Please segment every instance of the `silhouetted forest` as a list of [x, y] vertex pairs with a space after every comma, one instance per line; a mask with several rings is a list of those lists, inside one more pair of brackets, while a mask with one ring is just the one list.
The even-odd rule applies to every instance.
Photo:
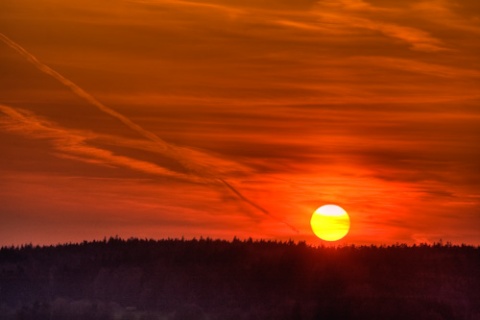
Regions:
[[277, 319], [281, 320], [360, 319], [432, 319], [480, 319], [480, 248], [446, 244], [378, 247], [374, 246], [312, 247], [304, 243], [240, 240], [227, 241], [206, 239], [194, 240], [148, 240], [111, 238], [100, 241], [42, 247], [26, 246], [0, 249], [0, 319], [45, 320], [75, 319], [110, 320], [166, 320], [215, 319], [224, 320]]

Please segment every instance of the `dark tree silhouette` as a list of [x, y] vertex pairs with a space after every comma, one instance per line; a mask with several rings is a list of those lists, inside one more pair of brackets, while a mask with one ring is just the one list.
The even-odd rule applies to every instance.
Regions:
[[208, 239], [192, 240], [148, 240], [111, 238], [100, 241], [42, 247], [27, 246], [0, 248], [0, 319], [10, 320], [17, 319], [86, 319], [103, 320], [124, 319], [147, 320], [165, 319], [174, 320], [205, 319], [277, 319], [281, 320], [352, 319], [427, 319], [436, 320], [459, 319], [472, 320], [480, 318], [480, 248], [447, 244], [378, 247], [374, 246], [310, 247], [303, 242], [243, 241], [236, 239], [232, 242]]

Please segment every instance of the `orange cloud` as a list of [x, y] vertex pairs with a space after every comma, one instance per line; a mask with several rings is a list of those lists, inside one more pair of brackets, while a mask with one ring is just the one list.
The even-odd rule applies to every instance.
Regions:
[[[317, 1], [311, 0], [241, 0], [119, 1], [115, 7], [95, 0], [40, 0], [36, 2], [0, 2], [0, 31], [23, 45], [34, 56], [18, 56], [21, 49], [4, 41], [0, 52], [1, 154], [0, 203], [8, 203], [8, 214], [0, 213], [5, 229], [23, 230], [24, 240], [37, 223], [44, 237], [53, 232], [34, 213], [78, 236], [94, 221], [96, 215], [109, 234], [118, 229], [125, 235], [169, 235], [216, 235], [228, 238], [235, 235], [304, 240], [318, 245], [308, 226], [310, 213], [326, 201], [342, 204], [351, 214], [354, 227], [344, 243], [381, 243], [449, 240], [478, 243], [478, 177], [480, 122], [478, 110], [480, 78], [478, 38], [480, 8], [478, 1], [434, 0], [412, 2], [360, 0]], [[225, 179], [255, 203], [301, 232], [296, 235], [286, 224], [259, 213], [212, 177]], [[81, 207], [92, 214], [83, 219]], [[98, 204], [97, 194], [109, 200]], [[69, 213], [69, 218], [61, 219], [64, 211]]]
[[2, 127], [6, 130], [24, 135], [30, 138], [51, 140], [62, 156], [81, 161], [110, 166], [120, 166], [151, 174], [190, 180], [195, 180], [195, 177], [190, 176], [163, 168], [155, 164], [126, 157], [114, 154], [110, 151], [89, 145], [88, 142], [93, 140], [97, 137], [92, 133], [88, 133], [63, 129], [45, 120], [41, 119], [26, 111], [20, 111], [4, 105], [0, 105], [0, 109], [5, 115], [1, 120]]

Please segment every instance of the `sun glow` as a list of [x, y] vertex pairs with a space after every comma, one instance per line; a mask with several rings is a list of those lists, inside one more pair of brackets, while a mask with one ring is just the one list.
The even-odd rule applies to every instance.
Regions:
[[315, 211], [312, 216], [310, 223], [311, 223], [311, 227], [315, 235], [321, 239], [327, 241], [336, 241], [341, 239], [346, 236], [349, 231], [350, 227], [350, 220], [349, 216], [346, 211], [342, 208], [336, 205], [329, 204], [322, 206]]

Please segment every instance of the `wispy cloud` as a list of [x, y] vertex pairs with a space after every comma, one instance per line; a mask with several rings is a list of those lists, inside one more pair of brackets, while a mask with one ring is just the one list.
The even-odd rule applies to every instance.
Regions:
[[381, 7], [375, 6], [368, 2], [361, 0], [325, 0], [320, 2], [319, 1], [319, 5], [338, 10], [342, 10], [358, 12], [372, 12], [379, 13], [398, 12], [398, 9], [393, 8]]
[[[376, 31], [387, 37], [405, 42], [410, 45], [411, 49], [421, 51], [434, 52], [450, 50], [441, 40], [431, 35], [430, 32], [421, 29], [413, 25], [388, 22], [388, 17], [400, 17], [409, 15], [410, 10], [402, 8], [384, 8], [376, 7], [363, 1], [359, 1], [345, 0], [346, 1], [334, 2], [335, 6], [330, 2], [324, 3], [319, 3], [319, 7], [315, 13], [320, 17], [321, 21], [332, 22], [343, 28], [351, 28], [359, 30], [367, 30]], [[381, 12], [388, 16], [383, 17]], [[373, 12], [377, 13], [375, 15], [369, 14]]]
[[[0, 16], [8, 36], [21, 41], [22, 47], [2, 36], [0, 85], [2, 129], [2, 145], [6, 151], [0, 164], [12, 171], [9, 184], [36, 198], [50, 173], [84, 177], [59, 183], [62, 188], [71, 182], [73, 190], [56, 197], [76, 198], [77, 189], [87, 193], [93, 181], [82, 181], [86, 177], [148, 178], [116, 190], [116, 182], [103, 183], [119, 203], [123, 193], [133, 195], [123, 206], [142, 211], [145, 202], [152, 220], [159, 219], [155, 212], [166, 212], [177, 233], [185, 225], [194, 226], [212, 224], [211, 234], [223, 233], [236, 219], [254, 235], [288, 238], [292, 229], [267, 216], [263, 209], [293, 224], [300, 232], [295, 239], [310, 239], [309, 215], [323, 202], [344, 203], [356, 225], [348, 242], [378, 242], [379, 233], [385, 242], [412, 241], [419, 235], [428, 240], [448, 232], [458, 211], [468, 218], [470, 226], [457, 228], [469, 235], [478, 221], [471, 212], [478, 212], [479, 115], [478, 111], [480, 75], [478, 37], [480, 4], [474, 0], [375, 1], [367, 0], [167, 0], [118, 1], [114, 9], [107, 3], [91, 0], [61, 2], [49, 15], [38, 15], [43, 0], [19, 6], [0, 5]], [[38, 173], [37, 189], [29, 190], [27, 180]], [[14, 176], [26, 171], [25, 182], [16, 186]], [[85, 202], [100, 213], [106, 208], [95, 208], [94, 195]], [[148, 199], [142, 198], [143, 191], [152, 195]], [[23, 157], [37, 151], [37, 157]]]
[[61, 157], [69, 158], [79, 161], [101, 165], [128, 168], [137, 171], [155, 175], [175, 178], [189, 181], [193, 180], [201, 183], [200, 179], [181, 173], [172, 171], [149, 162], [143, 161], [128, 157], [115, 154], [108, 150], [93, 146], [90, 142], [96, 139], [98, 136], [91, 132], [84, 132], [76, 130], [70, 130], [60, 127], [25, 110], [20, 110], [4, 105], [0, 105], [0, 110], [4, 115], [0, 120], [1, 128], [8, 131], [23, 135], [29, 138], [47, 140], [52, 142], [54, 147]]
[[480, 33], [480, 20], [475, 14], [475, 10], [471, 10], [471, 6], [474, 2], [463, 2], [447, 0], [426, 0], [413, 3], [410, 8], [414, 14], [417, 14], [426, 20], [436, 25], [441, 25], [449, 29], [463, 30], [465, 32]]
[[[70, 130], [60, 127], [25, 110], [20, 110], [4, 105], [0, 105], [0, 110], [4, 115], [0, 120], [0, 129], [22, 135], [32, 139], [39, 139], [51, 141], [58, 157], [90, 164], [112, 167], [121, 167], [155, 176], [173, 178], [183, 181], [187, 181], [202, 184], [206, 182], [204, 178], [189, 174], [169, 170], [154, 163], [116, 154], [109, 150], [92, 145], [93, 141], [109, 142], [119, 146], [126, 146], [158, 153], [158, 149], [151, 143], [146, 144], [138, 141], [105, 136], [99, 136], [91, 132], [84, 132], [77, 130]], [[219, 179], [221, 183], [243, 201], [264, 214], [287, 225], [290, 229], [298, 233], [297, 229], [285, 220], [273, 215], [267, 210], [245, 196], [224, 179]], [[229, 162], [216, 159], [194, 150], [184, 148], [184, 152], [200, 161], [206, 161], [210, 164], [220, 165], [217, 171], [222, 172], [221, 163], [231, 165]], [[258, 216], [248, 214], [252, 218], [258, 221]]]
[[[247, 203], [257, 210], [284, 223], [293, 231], [297, 232], [299, 231], [286, 221], [271, 214], [260, 205], [249, 199], [224, 178], [217, 175], [207, 167], [200, 166], [193, 160], [182, 154], [180, 149], [173, 145], [168, 143], [152, 132], [145, 129], [127, 117], [111, 108], [106, 106], [76, 84], [48, 66], [41, 62], [34, 56], [17, 43], [0, 32], [0, 39], [10, 47], [15, 50], [41, 71], [57, 80], [72, 91], [75, 94], [97, 108], [101, 111], [115, 118], [132, 130], [154, 143], [160, 153], [177, 161], [186, 168], [188, 173], [192, 176], [192, 180], [199, 178], [203, 180], [209, 179], [211, 183], [219, 182], [237, 195], [239, 199]], [[143, 163], [142, 167], [149, 171], [157, 171], [157, 166], [150, 166], [146, 163]], [[83, 148], [83, 153], [93, 153], [95, 154], [102, 153], [98, 150], [94, 150]], [[75, 149], [78, 145], [74, 145], [70, 147]]]
[[434, 37], [428, 32], [417, 28], [390, 23], [378, 22], [366, 19], [353, 19], [352, 22], [355, 27], [363, 28], [375, 31], [378, 31], [387, 36], [396, 39], [403, 41], [409, 44], [413, 50], [432, 52], [446, 51], [451, 50], [445, 46], [441, 40]]
[[360, 57], [350, 58], [352, 60], [370, 65], [390, 69], [395, 69], [407, 71], [415, 73], [429, 75], [442, 78], [473, 79], [480, 79], [480, 70], [462, 68], [430, 63], [416, 60], [377, 56], [369, 56], [367, 57]]
[[127, 0], [130, 2], [147, 5], [156, 6], [165, 6], [182, 7], [197, 8], [211, 10], [217, 10], [225, 13], [233, 17], [237, 15], [246, 13], [246, 11], [242, 9], [224, 5], [213, 3], [198, 1], [170, 0], [164, 0], [160, 1], [156, 0]]

